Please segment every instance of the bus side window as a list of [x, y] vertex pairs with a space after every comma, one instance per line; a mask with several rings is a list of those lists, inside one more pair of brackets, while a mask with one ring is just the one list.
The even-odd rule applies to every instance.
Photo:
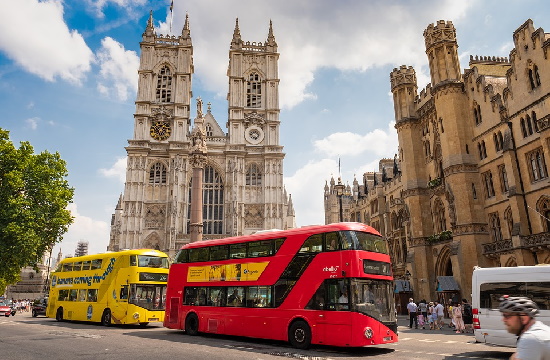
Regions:
[[69, 293], [69, 301], [77, 301], [77, 289], [71, 289]]
[[247, 249], [246, 243], [242, 243], [240, 244], [231, 244], [230, 247], [230, 258], [233, 259], [238, 259], [245, 258]]
[[331, 232], [325, 234], [325, 247], [326, 251], [332, 251], [339, 250], [340, 246], [339, 245], [339, 237], [337, 232]]
[[323, 238], [322, 234], [315, 234], [306, 239], [299, 252], [302, 253], [314, 253], [321, 252], [323, 247]]
[[83, 302], [87, 301], [86, 300], [86, 289], [80, 289], [79, 292], [78, 297], [78, 301]]
[[97, 302], [97, 289], [88, 289], [88, 291], [87, 298], [88, 302]]
[[341, 246], [341, 247], [343, 250], [352, 249], [354, 248], [353, 243], [353, 238], [351, 232], [347, 231], [342, 231], [344, 232], [339, 232], [340, 237], [341, 241], [340, 240]]
[[313, 296], [310, 300], [306, 307], [306, 309], [318, 310], [322, 310], [324, 309], [325, 301], [325, 287], [324, 283], [322, 283], [317, 290]]
[[130, 255], [130, 266], [137, 266], [137, 255]]
[[229, 294], [227, 300], [227, 306], [239, 307], [243, 305], [243, 298], [244, 288], [242, 287], [228, 287], [227, 292]]
[[123, 300], [127, 300], [128, 296], [128, 285], [122, 285], [122, 286], [120, 290], [120, 299]]
[[83, 261], [82, 270], [90, 270], [91, 262], [92, 261]]

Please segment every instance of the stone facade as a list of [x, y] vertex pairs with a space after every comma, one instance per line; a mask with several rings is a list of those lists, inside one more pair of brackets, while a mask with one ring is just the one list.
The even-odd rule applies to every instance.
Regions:
[[[189, 222], [192, 167], [192, 154], [190, 110], [192, 94], [193, 50], [188, 17], [179, 36], [156, 35], [151, 14], [140, 44], [141, 48], [138, 89], [136, 104], [134, 134], [127, 148], [127, 168], [125, 188], [112, 217], [109, 250], [129, 248], [156, 248], [173, 256], [179, 248], [190, 240]], [[267, 39], [264, 43], [244, 42], [241, 38], [237, 20], [229, 50], [228, 79], [229, 80], [227, 134], [212, 115], [209, 103], [206, 113], [202, 114], [202, 101], [196, 117], [203, 122], [208, 152], [203, 176], [203, 239], [250, 234], [259, 230], [275, 228], [284, 229], [295, 227], [295, 217], [291, 199], [286, 193], [283, 183], [283, 147], [279, 142], [279, 87], [277, 45], [270, 23]]]
[[[396, 278], [410, 282], [416, 299], [444, 299], [470, 297], [473, 267], [510, 266], [550, 263], [550, 183], [547, 162], [550, 157], [550, 62], [548, 55], [550, 36], [541, 29], [535, 29], [529, 19], [513, 33], [514, 46], [508, 58], [470, 56], [469, 69], [461, 73], [457, 49], [456, 30], [451, 22], [439, 21], [428, 26], [424, 32], [426, 52], [429, 62], [431, 83], [418, 94], [415, 70], [405, 65], [392, 71], [390, 78], [399, 143], [398, 156], [393, 160], [380, 160], [380, 173], [364, 173], [362, 186], [355, 180], [349, 196], [342, 197], [345, 221], [361, 221], [372, 225], [387, 237]], [[325, 186], [326, 222], [333, 222], [337, 197], [333, 181]]]

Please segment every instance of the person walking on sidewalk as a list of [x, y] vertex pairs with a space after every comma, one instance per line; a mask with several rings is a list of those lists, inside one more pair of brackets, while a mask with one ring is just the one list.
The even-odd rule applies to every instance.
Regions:
[[441, 330], [444, 325], [443, 321], [444, 313], [444, 308], [442, 304], [440, 302], [436, 301], [435, 300], [436, 307], [435, 305], [434, 311], [436, 312], [437, 316], [436, 328], [440, 329]]
[[409, 302], [407, 305], [407, 311], [408, 309], [410, 323], [409, 328], [412, 328], [413, 324], [414, 320], [415, 328], [418, 329], [417, 310], [418, 308], [416, 304], [414, 303], [413, 298], [409, 298]]
[[510, 360], [550, 360], [550, 327], [535, 319], [539, 312], [538, 306], [529, 298], [520, 296], [516, 297], [505, 295], [500, 300], [499, 310], [502, 314], [504, 324], [508, 332], [518, 336], [517, 347], [516, 351], [510, 358]]

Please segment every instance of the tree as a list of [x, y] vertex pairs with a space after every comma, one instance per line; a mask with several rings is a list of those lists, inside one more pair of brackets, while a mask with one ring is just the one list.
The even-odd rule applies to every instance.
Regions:
[[60, 158], [59, 153], [52, 154], [47, 151], [34, 155], [34, 150], [29, 142], [21, 142], [18, 150], [9, 139], [9, 132], [0, 128], [0, 293], [9, 285], [18, 281], [20, 272], [23, 267], [36, 265], [41, 262], [45, 253], [62, 240], [62, 236], [74, 220], [66, 206], [72, 202], [74, 191], [65, 179], [67, 175], [66, 162]]

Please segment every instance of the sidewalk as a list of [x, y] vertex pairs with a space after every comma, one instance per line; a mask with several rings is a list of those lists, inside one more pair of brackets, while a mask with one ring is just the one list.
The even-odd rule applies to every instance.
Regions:
[[[428, 323], [425, 323], [425, 330], [420, 327], [417, 329], [413, 328], [409, 328], [409, 315], [397, 315], [398, 331], [402, 332], [404, 331], [408, 331], [424, 333], [436, 332], [442, 334], [442, 333], [447, 334], [456, 334], [456, 330], [448, 326], [451, 320], [448, 318], [444, 318], [443, 321], [444, 325], [442, 329], [430, 330]], [[469, 335], [473, 336], [473, 333], [464, 333], [460, 335]], [[414, 327], [414, 322], [413, 325]]]

